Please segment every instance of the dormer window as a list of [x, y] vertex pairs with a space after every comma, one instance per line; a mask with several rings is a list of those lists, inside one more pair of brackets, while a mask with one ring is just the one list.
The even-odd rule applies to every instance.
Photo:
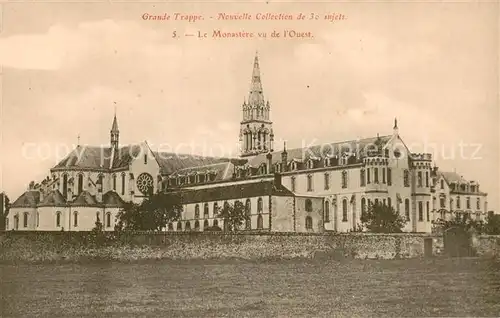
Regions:
[[267, 174], [267, 166], [264, 164], [262, 164], [260, 168], [260, 173], [263, 174]]
[[326, 167], [330, 166], [330, 158], [325, 158], [324, 161], [324, 166]]
[[277, 172], [281, 172], [281, 164], [279, 163], [278, 162], [275, 166], [275, 171]]
[[294, 161], [292, 161], [291, 164], [291, 170], [293, 171], [297, 169], [297, 163]]
[[313, 169], [314, 167], [314, 162], [311, 158], [308, 162], [307, 167], [308, 165], [308, 169]]
[[191, 184], [196, 182], [196, 177], [195, 175], [191, 175], [190, 177], [189, 175], [189, 183]]

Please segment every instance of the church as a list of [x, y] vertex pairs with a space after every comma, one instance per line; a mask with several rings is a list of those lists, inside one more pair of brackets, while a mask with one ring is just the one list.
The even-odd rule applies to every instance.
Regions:
[[438, 219], [448, 219], [457, 214], [467, 214], [479, 220], [485, 219], [487, 211], [487, 194], [481, 191], [478, 181], [468, 180], [454, 172], [440, 171], [433, 163], [432, 155], [427, 153], [411, 153], [400, 136], [396, 119], [386, 135], [293, 149], [275, 149], [271, 104], [264, 96], [258, 56], [254, 58], [249, 95], [243, 104], [239, 136], [241, 155], [237, 158], [221, 158], [153, 151], [146, 142], [124, 146], [120, 145], [118, 121], [115, 114], [111, 127], [109, 146], [78, 146], [50, 170], [46, 178], [38, 183], [32, 182], [24, 193], [12, 203], [6, 222], [6, 230], [33, 231], [90, 231], [99, 220], [106, 231], [112, 231], [117, 221], [116, 216], [125, 202], [140, 202], [151, 193], [173, 191], [181, 192], [183, 209], [180, 220], [167, 225], [164, 231], [200, 231], [213, 226], [224, 227], [223, 222], [215, 213], [220, 206], [238, 201], [244, 204], [248, 218], [243, 230], [285, 232], [347, 232], [360, 230], [360, 215], [375, 203], [381, 203], [392, 207], [408, 220], [403, 231], [428, 233], [432, 231], [432, 222]]

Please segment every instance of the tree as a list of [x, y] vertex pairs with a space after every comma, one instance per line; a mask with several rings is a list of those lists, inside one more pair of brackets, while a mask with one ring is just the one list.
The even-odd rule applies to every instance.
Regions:
[[5, 193], [0, 193], [0, 230], [5, 230], [6, 220], [6, 218], [8, 215], [10, 207], [10, 201], [8, 197]]
[[234, 232], [238, 230], [241, 226], [247, 219], [245, 211], [245, 206], [241, 201], [237, 201], [233, 204], [231, 204], [226, 202], [223, 206], [218, 208], [217, 217], [224, 219], [224, 231]]
[[367, 211], [361, 215], [361, 225], [371, 232], [378, 233], [400, 233], [405, 225], [407, 221], [398, 213], [391, 207], [379, 203], [375, 203], [369, 207]]
[[484, 232], [485, 234], [494, 235], [500, 235], [500, 215], [496, 214], [495, 215], [493, 211], [489, 211], [484, 226]]
[[444, 232], [445, 231], [452, 228], [457, 228], [461, 229], [465, 232], [469, 232], [470, 230], [474, 230], [479, 233], [483, 233], [484, 224], [482, 221], [478, 221], [474, 220], [467, 214], [456, 214], [455, 217], [449, 220], [439, 219], [433, 223]]
[[182, 208], [180, 197], [177, 193], [157, 193], [146, 198], [140, 205], [132, 202], [127, 202], [124, 207], [121, 208], [117, 216], [118, 220], [117, 226], [115, 226], [115, 230], [157, 231], [160, 231], [167, 226], [168, 223], [179, 219]]

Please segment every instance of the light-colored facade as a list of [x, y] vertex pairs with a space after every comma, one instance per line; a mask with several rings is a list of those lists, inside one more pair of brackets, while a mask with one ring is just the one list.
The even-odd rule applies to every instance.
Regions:
[[[13, 203], [8, 218], [8, 229], [29, 230], [91, 230], [98, 216], [107, 229], [113, 229], [115, 217], [123, 203], [128, 201], [139, 202], [149, 194], [166, 190], [197, 194], [190, 199], [186, 195], [181, 220], [167, 226], [166, 231], [202, 230], [215, 225], [223, 227], [222, 221], [214, 215], [214, 206], [240, 201], [250, 206], [250, 222], [244, 226], [249, 230], [288, 231], [326, 231], [347, 232], [359, 229], [361, 215], [372, 203], [379, 202], [391, 206], [408, 220], [404, 230], [408, 232], [431, 232], [433, 222], [439, 218], [449, 218], [456, 213], [467, 213], [478, 219], [484, 219], [487, 212], [487, 194], [479, 191], [479, 183], [467, 181], [455, 173], [441, 172], [434, 166], [431, 154], [417, 154], [409, 151], [399, 133], [396, 119], [390, 134], [361, 139], [302, 148], [274, 151], [274, 138], [269, 101], [265, 100], [262, 87], [258, 58], [255, 57], [249, 97], [243, 104], [240, 128], [241, 157], [231, 159], [153, 152], [145, 142], [120, 148], [118, 123], [115, 115], [110, 133], [110, 147], [79, 146], [50, 171], [50, 175], [40, 183], [30, 185], [30, 189]], [[279, 186], [276, 185], [275, 174], [280, 176]], [[75, 211], [78, 221], [75, 227]]]

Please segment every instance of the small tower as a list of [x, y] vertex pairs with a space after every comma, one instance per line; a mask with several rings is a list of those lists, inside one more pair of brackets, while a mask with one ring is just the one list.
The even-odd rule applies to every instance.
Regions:
[[250, 156], [268, 152], [273, 150], [274, 136], [270, 119], [270, 103], [264, 99], [258, 56], [257, 53], [254, 59], [254, 61], [249, 95], [247, 100], [243, 102], [242, 109], [243, 116], [240, 125], [240, 129], [241, 157]]
[[397, 118], [394, 118], [394, 124], [393, 131], [393, 135], [396, 136], [399, 134], [397, 120]]
[[117, 122], [116, 113], [115, 113], [113, 121], [112, 126], [110, 133], [110, 143], [112, 148], [116, 150], [118, 149], [119, 145], [119, 131]]

